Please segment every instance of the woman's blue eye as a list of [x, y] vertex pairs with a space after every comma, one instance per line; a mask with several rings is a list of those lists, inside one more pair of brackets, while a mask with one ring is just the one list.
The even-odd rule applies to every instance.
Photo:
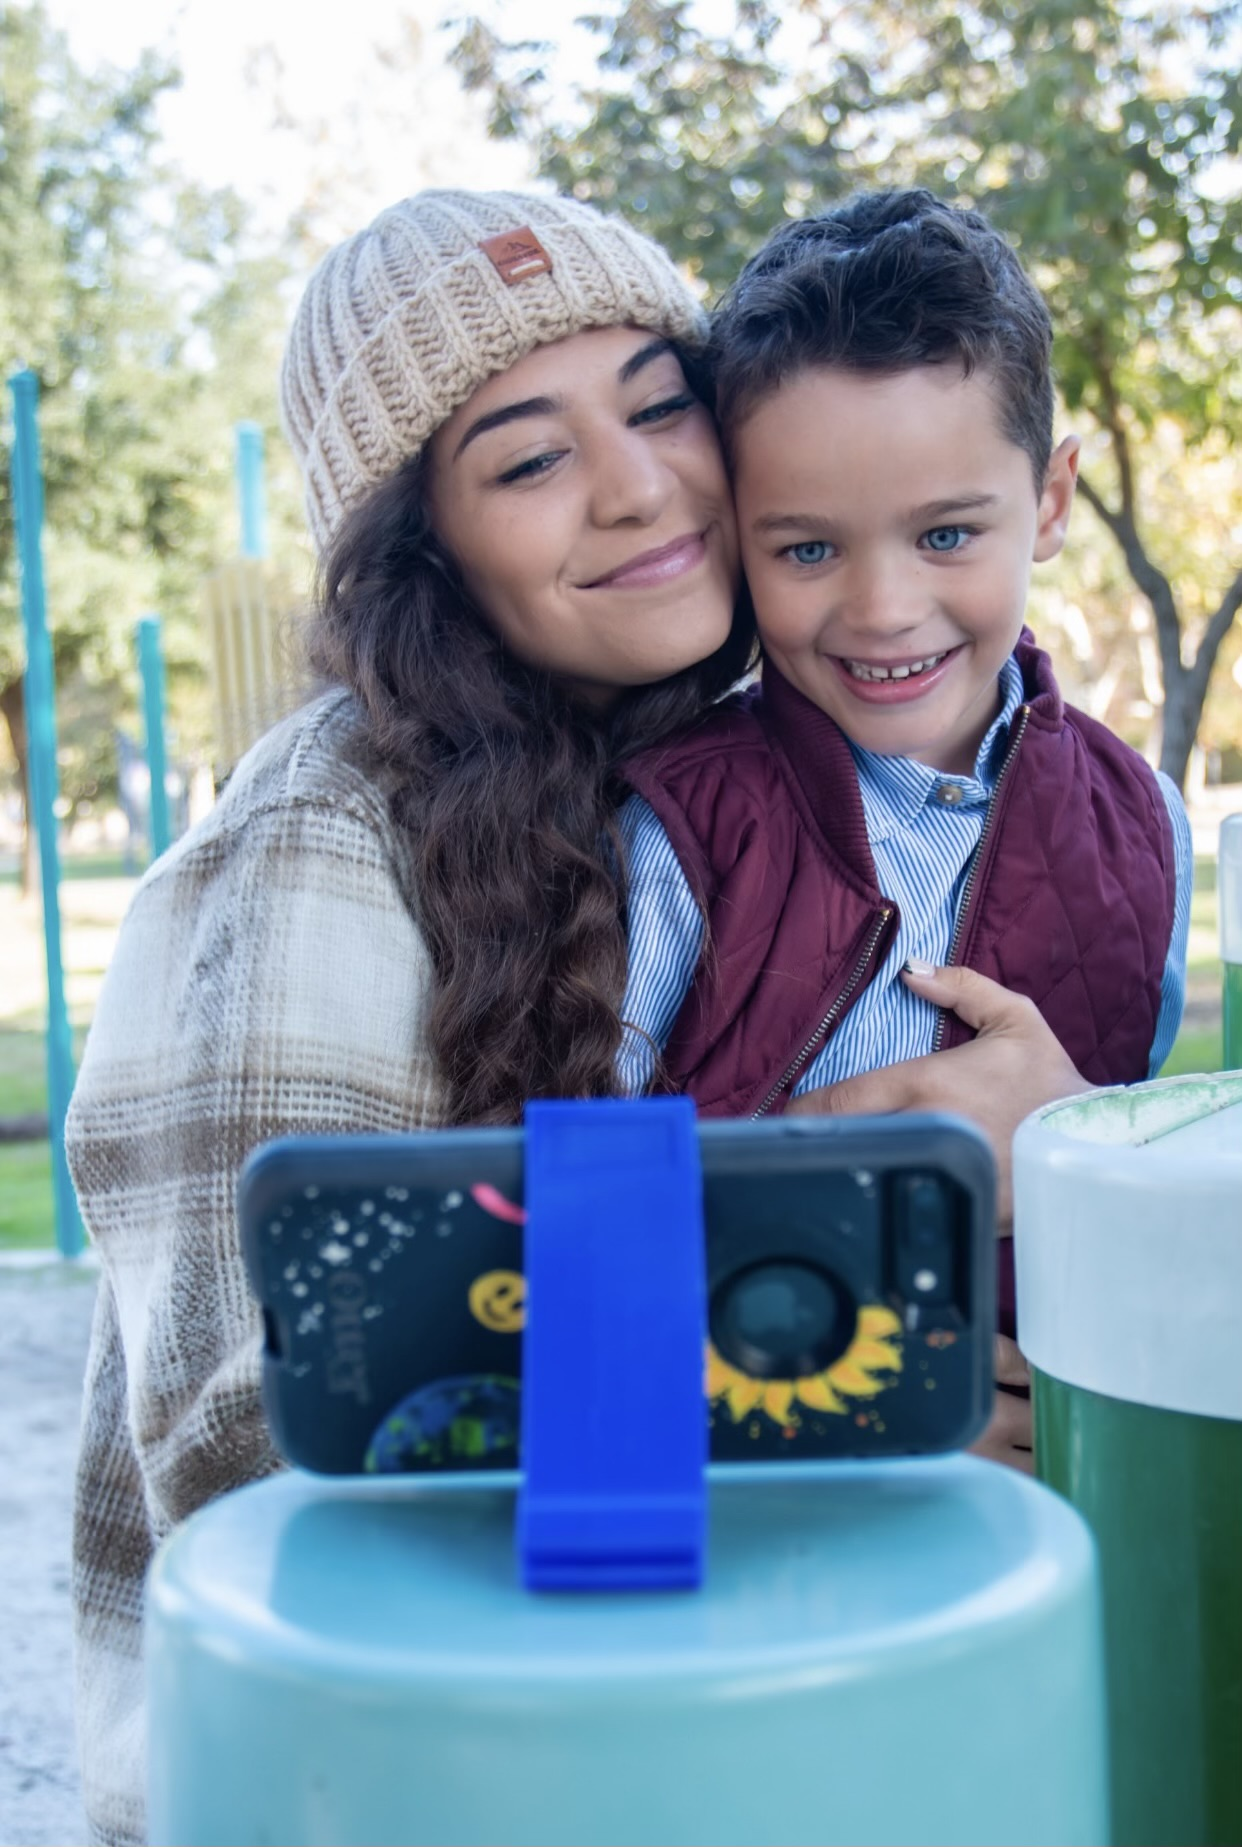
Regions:
[[804, 541], [789, 547], [787, 554], [798, 565], [813, 566], [825, 561], [830, 550], [827, 541]]
[[928, 531], [925, 538], [929, 549], [943, 553], [957, 551], [971, 535], [967, 528], [959, 526], [941, 526]]

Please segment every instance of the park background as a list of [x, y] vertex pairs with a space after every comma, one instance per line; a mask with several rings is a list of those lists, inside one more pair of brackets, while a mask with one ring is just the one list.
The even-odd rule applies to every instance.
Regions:
[[[317, 26], [280, 0], [53, 0], [0, 6], [0, 358], [38, 374], [47, 512], [44, 546], [57, 690], [64, 941], [69, 1006], [79, 1052], [121, 914], [146, 859], [135, 623], [151, 611], [162, 620], [175, 815], [210, 800], [211, 776], [228, 770], [213, 726], [202, 603], [204, 579], [239, 551], [234, 430], [248, 420], [266, 441], [266, 579], [291, 649], [312, 578], [297, 476], [279, 429], [275, 384], [285, 329], [304, 280], [323, 251], [390, 201], [424, 185], [555, 186], [625, 213], [666, 245], [713, 298], [774, 226], [866, 186], [920, 182], [983, 208], [1017, 245], [1055, 314], [1062, 425], [1084, 436], [1081, 496], [1066, 554], [1038, 572], [1031, 616], [1070, 697], [1140, 748], [1185, 788], [1195, 831], [1196, 875], [1186, 1022], [1166, 1071], [1216, 1068], [1221, 1060], [1214, 857], [1218, 819], [1242, 802], [1242, 124], [1242, 5], [993, 0], [784, 0], [615, 0], [585, 21], [570, 0], [494, 0], [488, 9], [362, 0]], [[0, 478], [0, 1133], [46, 1113], [42, 931], [24, 807], [23, 641], [8, 470]], [[0, 1250], [51, 1247], [52, 1197], [47, 1139], [0, 1139]]]
[[[79, 1053], [120, 918], [149, 852], [141, 812], [141, 722], [134, 625], [157, 612], [166, 656], [174, 811], [226, 766], [213, 731], [201, 587], [241, 546], [234, 460], [237, 423], [256, 424], [266, 442], [266, 579], [292, 630], [311, 578], [296, 473], [279, 432], [275, 383], [284, 332], [316, 257], [391, 201], [427, 185], [567, 188], [631, 217], [670, 247], [712, 297], [775, 224], [868, 185], [922, 181], [983, 207], [1014, 240], [1054, 308], [1062, 423], [1084, 436], [1084, 490], [1065, 557], [1038, 573], [1033, 617], [1069, 695], [1159, 762], [1186, 788], [1197, 854], [1187, 1014], [1168, 1070], [1214, 1069], [1222, 1058], [1214, 853], [1220, 818], [1242, 803], [1242, 109], [1242, 4], [1158, 0], [783, 0], [600, 0], [594, 23], [577, 24], [578, 0], [359, 0], [330, 11], [271, 0], [0, 0], [0, 361], [38, 374], [46, 484], [45, 560], [57, 688], [64, 942], [69, 1006]], [[91, 1266], [55, 1260], [49, 1143], [38, 1137], [0, 1142], [0, 1841], [35, 1847], [82, 1838], [70, 1701], [69, 1522], [78, 1405], [93, 1289]], [[24, 827], [23, 644], [5, 426], [0, 461], [0, 1126], [45, 1114], [45, 981], [40, 900]]]

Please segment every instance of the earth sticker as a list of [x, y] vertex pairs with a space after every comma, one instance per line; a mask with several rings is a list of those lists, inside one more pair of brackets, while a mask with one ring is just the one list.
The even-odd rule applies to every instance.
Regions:
[[384, 1473], [417, 1472], [478, 1467], [516, 1467], [520, 1418], [520, 1391], [516, 1380], [490, 1375], [470, 1375], [434, 1381], [407, 1395], [386, 1415], [371, 1439], [364, 1465], [367, 1472]]

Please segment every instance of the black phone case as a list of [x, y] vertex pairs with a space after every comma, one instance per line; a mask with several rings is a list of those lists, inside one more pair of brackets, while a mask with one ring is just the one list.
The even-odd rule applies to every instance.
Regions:
[[[966, 1446], [983, 1428], [991, 1402], [994, 1311], [994, 1173], [986, 1143], [969, 1125], [947, 1116], [708, 1122], [699, 1127], [704, 1189], [710, 1334], [705, 1387], [712, 1463], [759, 1463], [936, 1452]], [[523, 1135], [515, 1130], [450, 1130], [409, 1136], [286, 1139], [256, 1150], [241, 1176], [239, 1205], [245, 1262], [264, 1317], [263, 1395], [274, 1442], [288, 1462], [326, 1474], [493, 1470], [518, 1468], [523, 1303]], [[632, 1367], [650, 1365], [650, 1354], [637, 1350]]]

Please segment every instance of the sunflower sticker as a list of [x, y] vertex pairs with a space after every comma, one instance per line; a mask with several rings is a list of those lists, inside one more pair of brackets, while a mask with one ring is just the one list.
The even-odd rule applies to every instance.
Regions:
[[818, 1372], [792, 1379], [757, 1378], [746, 1374], [723, 1359], [711, 1342], [708, 1347], [706, 1393], [713, 1406], [726, 1407], [736, 1425], [753, 1413], [761, 1413], [785, 1433], [798, 1426], [798, 1406], [816, 1412], [845, 1416], [858, 1413], [861, 1401], [870, 1401], [898, 1382], [902, 1366], [901, 1323], [894, 1310], [879, 1304], [868, 1304], [859, 1308], [851, 1343], [832, 1364]]

